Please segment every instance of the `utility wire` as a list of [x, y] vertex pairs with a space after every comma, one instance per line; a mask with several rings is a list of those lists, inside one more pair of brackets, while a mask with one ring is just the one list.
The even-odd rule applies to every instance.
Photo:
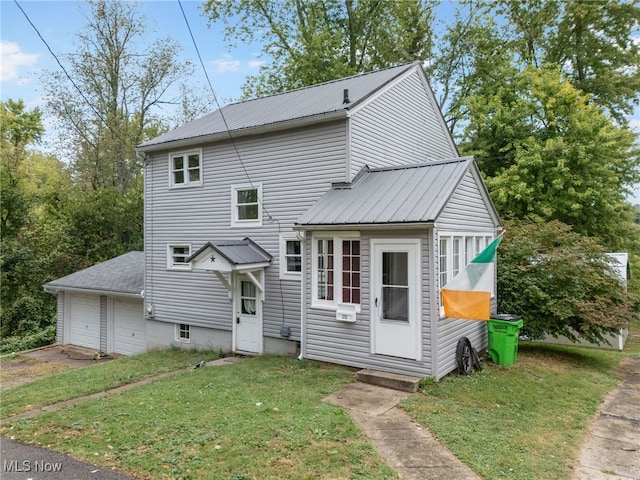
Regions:
[[[201, 66], [217, 107], [227, 133], [246, 177], [251, 187], [255, 188], [247, 169], [244, 163], [235, 140], [218, 99], [207, 71], [205, 67], [204, 63], [184, 9], [181, 0], [177, 0], [179, 5], [197, 55]], [[264, 205], [262, 199], [258, 198], [260, 204], [270, 221], [278, 221], [273, 218]]]
[[111, 127], [102, 115], [93, 105], [75, 82], [59, 59], [57, 55], [53, 52], [48, 43], [41, 34], [17, 0], [14, 0], [14, 2], [20, 10], [28, 22], [32, 27], [38, 36], [44, 44], [67, 78], [86, 103], [112, 133], [118, 137], [123, 142], [118, 133], [113, 131]]

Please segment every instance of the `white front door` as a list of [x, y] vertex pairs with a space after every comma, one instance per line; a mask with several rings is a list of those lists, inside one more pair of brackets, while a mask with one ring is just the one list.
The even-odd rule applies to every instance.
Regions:
[[263, 326], [262, 325], [262, 298], [259, 290], [247, 275], [237, 275], [236, 278], [234, 296], [234, 311], [235, 315], [233, 332], [234, 344], [234, 351], [253, 353], [262, 353]]
[[377, 354], [420, 360], [421, 353], [420, 328], [420, 274], [421, 266], [419, 239], [372, 239], [371, 244], [371, 317], [372, 353]]

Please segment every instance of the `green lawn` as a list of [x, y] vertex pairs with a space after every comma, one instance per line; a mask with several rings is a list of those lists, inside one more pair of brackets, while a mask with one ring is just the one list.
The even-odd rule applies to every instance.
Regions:
[[189, 370], [119, 394], [85, 402], [74, 407], [15, 422], [3, 428], [1, 432], [29, 442], [52, 446], [56, 450], [145, 478], [222, 479], [328, 479], [345, 478], [380, 479], [396, 478], [395, 473], [382, 461], [368, 441], [341, 408], [321, 401], [323, 397], [352, 380], [351, 370], [343, 368], [325, 368], [318, 364], [289, 358], [264, 356], [229, 365]]
[[218, 355], [212, 352], [206, 353], [182, 349], [173, 349], [169, 350], [158, 350], [130, 357], [121, 357], [117, 359], [55, 374], [2, 392], [0, 406], [0, 419], [25, 411], [128, 384], [159, 373], [173, 371], [193, 365], [199, 361], [216, 359]]
[[437, 383], [424, 381], [421, 395], [410, 397], [402, 407], [420, 423], [426, 426], [460, 459], [486, 480], [499, 479], [537, 480], [543, 478], [548, 480], [571, 478], [573, 466], [583, 442], [590, 422], [604, 397], [617, 383], [617, 367], [625, 355], [640, 355], [640, 343], [629, 342], [624, 353], [584, 348], [547, 346], [520, 342], [517, 363], [509, 368], [499, 367], [489, 363], [482, 372], [476, 372], [471, 377], [449, 376]]
[[[352, 370], [290, 358], [263, 356], [224, 366], [189, 369], [130, 390], [5, 425], [0, 432], [144, 478], [220, 479], [225, 480], [253, 479], [350, 478], [377, 479], [395, 478], [395, 473], [383, 462], [342, 408], [320, 401], [324, 397], [352, 380]], [[484, 370], [467, 377], [452, 375], [437, 382], [423, 380], [422, 391], [403, 402], [403, 408], [484, 479], [571, 479], [572, 468], [590, 422], [602, 399], [616, 385], [619, 362], [627, 355], [640, 355], [640, 340], [630, 340], [624, 352], [537, 345], [521, 342], [517, 363], [509, 368], [486, 364]], [[3, 392], [3, 412], [24, 410], [25, 403], [46, 404], [122, 384], [162, 371], [175, 370], [216, 355], [172, 350], [141, 355], [64, 373]], [[636, 322], [632, 331], [640, 331]]]

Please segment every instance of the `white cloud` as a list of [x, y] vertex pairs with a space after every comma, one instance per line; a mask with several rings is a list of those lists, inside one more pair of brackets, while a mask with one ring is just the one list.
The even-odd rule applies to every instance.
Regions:
[[248, 62], [248, 67], [253, 70], [258, 70], [261, 66], [265, 64], [265, 62], [261, 60], [254, 60]]
[[[39, 55], [37, 54], [29, 54], [22, 52], [20, 45], [14, 42], [6, 41], [0, 41], [0, 80], [2, 82], [15, 80], [19, 78], [19, 68], [23, 66], [30, 66], [37, 62]], [[19, 79], [20, 84], [28, 83], [28, 79]]]
[[223, 58], [212, 61], [213, 64], [216, 68], [217, 72], [221, 73], [228, 72], [234, 72], [239, 70], [241, 63], [239, 60], [232, 59], [229, 55], [225, 55]]
[[640, 118], [631, 118], [629, 121], [629, 127], [639, 133], [640, 133]]

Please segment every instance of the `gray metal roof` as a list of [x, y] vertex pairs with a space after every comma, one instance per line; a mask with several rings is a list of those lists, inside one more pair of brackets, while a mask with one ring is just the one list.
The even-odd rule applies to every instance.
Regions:
[[473, 162], [472, 156], [447, 160], [413, 165], [376, 169], [366, 167], [356, 176], [351, 184], [336, 184], [307, 211], [298, 219], [297, 224], [303, 226], [375, 224], [395, 223], [393, 224], [434, 222]]
[[214, 243], [209, 242], [202, 247], [185, 261], [190, 262], [197, 257], [208, 248], [210, 248], [217, 252], [230, 263], [234, 265], [245, 265], [263, 263], [270, 263], [273, 257], [261, 247], [246, 236], [243, 240], [235, 241], [227, 241]]
[[[320, 84], [269, 96], [228, 105], [180, 127], [146, 142], [138, 147], [141, 151], [152, 150], [165, 143], [176, 142], [246, 129], [277, 124], [293, 120], [319, 116], [338, 112], [346, 116], [346, 111], [352, 108], [368, 98], [384, 86], [407, 71], [420, 67], [419, 63], [415, 62]], [[344, 104], [344, 89], [348, 89], [350, 103]]]
[[43, 286], [48, 291], [64, 290], [68, 289], [94, 291], [99, 292], [141, 295], [144, 289], [144, 252], [138, 251], [132, 251], [104, 262], [84, 269], [64, 277], [49, 282]]

